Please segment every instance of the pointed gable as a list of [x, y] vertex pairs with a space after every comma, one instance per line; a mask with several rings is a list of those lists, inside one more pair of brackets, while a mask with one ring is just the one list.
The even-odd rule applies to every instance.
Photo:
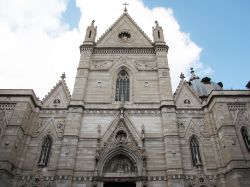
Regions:
[[69, 104], [70, 100], [70, 93], [68, 88], [64, 79], [62, 78], [50, 92], [45, 97], [43, 100], [43, 107], [48, 108], [67, 108]]
[[103, 34], [97, 42], [96, 47], [146, 47], [153, 47], [152, 42], [140, 28], [129, 15], [128, 13], [124, 13], [107, 31]]
[[199, 97], [197, 96], [186, 82], [187, 81], [182, 80], [175, 94], [174, 98], [177, 108], [200, 108], [201, 106], [201, 101]]
[[140, 142], [140, 138], [139, 134], [136, 130], [132, 123], [126, 115], [125, 114], [122, 118], [121, 115], [122, 114], [118, 114], [115, 119], [114, 119], [110, 125], [105, 131], [102, 138], [104, 144], [105, 143], [113, 143], [114, 138], [116, 133], [121, 130], [127, 133], [128, 134], [128, 138], [132, 141], [137, 143], [135, 144], [139, 144]]

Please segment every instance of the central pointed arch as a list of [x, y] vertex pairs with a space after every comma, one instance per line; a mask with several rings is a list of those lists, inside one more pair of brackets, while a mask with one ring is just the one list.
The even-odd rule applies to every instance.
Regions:
[[121, 178], [123, 174], [125, 176], [135, 177], [140, 176], [142, 173], [142, 169], [143, 165], [139, 156], [129, 149], [125, 147], [119, 147], [121, 148], [116, 148], [111, 150], [100, 160], [99, 167], [98, 171], [100, 176], [112, 177], [116, 177], [118, 174]]

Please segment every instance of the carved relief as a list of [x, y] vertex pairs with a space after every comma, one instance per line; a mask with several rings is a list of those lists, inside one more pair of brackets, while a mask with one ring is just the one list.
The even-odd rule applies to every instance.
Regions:
[[45, 118], [41, 118], [37, 121], [35, 130], [34, 135], [37, 136], [42, 136], [48, 133], [56, 135], [57, 137], [61, 137], [63, 132], [64, 132], [65, 123], [65, 119], [63, 118], [58, 118], [51, 117], [47, 117]]
[[243, 122], [243, 124], [247, 123], [249, 119], [246, 105], [244, 104], [228, 104], [229, 111], [233, 121], [235, 125], [242, 124]]
[[114, 62], [112, 61], [93, 61], [91, 65], [91, 69], [98, 70], [108, 70], [112, 64]]
[[187, 138], [191, 137], [194, 134], [198, 136], [199, 137], [205, 137], [207, 134], [208, 130], [205, 124], [204, 119], [200, 119], [190, 118], [189, 119], [179, 120], [178, 122], [179, 126], [179, 130], [182, 130], [180, 135]]
[[216, 177], [214, 176], [215, 177], [211, 176], [207, 176], [200, 172], [200, 174], [199, 174], [194, 178], [192, 179], [194, 180], [189, 180], [189, 182], [188, 182], [190, 186], [195, 187], [206, 187], [215, 186], [216, 182]]
[[157, 66], [156, 62], [152, 62], [148, 61], [144, 62], [146, 61], [139, 61], [135, 62], [135, 63], [138, 70], [157, 70]]
[[63, 132], [64, 131], [65, 121], [65, 120], [61, 121], [58, 121], [57, 124], [57, 128], [59, 132]]
[[133, 164], [131, 160], [127, 157], [123, 155], [117, 155], [109, 161], [106, 165], [104, 169], [104, 173], [110, 172], [111, 173], [131, 173], [136, 171], [136, 165]]
[[5, 114], [6, 122], [8, 122], [11, 118], [13, 114], [14, 110], [16, 106], [16, 103], [6, 102], [0, 102], [0, 111], [3, 111]]

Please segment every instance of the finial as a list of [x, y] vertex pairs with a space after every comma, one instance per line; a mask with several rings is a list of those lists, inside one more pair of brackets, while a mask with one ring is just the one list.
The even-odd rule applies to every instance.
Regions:
[[61, 79], [65, 79], [66, 78], [65, 71], [63, 74], [62, 72]]
[[191, 74], [195, 73], [194, 72], [194, 68], [192, 66], [190, 69]]
[[155, 24], [158, 25], [158, 21], [156, 19]]
[[199, 77], [195, 75], [195, 73], [193, 72], [195, 72], [193, 67], [191, 67], [190, 70], [191, 75], [190, 80], [191, 81], [195, 79], [199, 79]]
[[185, 75], [181, 72], [180, 78], [183, 80], [185, 77]]
[[124, 12], [127, 12], [127, 7], [125, 6], [130, 5], [126, 2], [122, 4], [126, 7], [124, 7]]
[[92, 20], [91, 26], [92, 25], [93, 26], [95, 22], [95, 20]]

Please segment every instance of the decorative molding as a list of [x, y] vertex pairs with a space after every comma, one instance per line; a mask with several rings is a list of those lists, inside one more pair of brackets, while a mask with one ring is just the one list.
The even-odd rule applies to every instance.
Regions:
[[12, 102], [0, 102], [0, 110], [14, 110], [16, 106], [16, 103]]
[[[139, 110], [141, 109], [136, 110], [132, 109], [129, 109], [124, 112], [124, 113], [128, 115], [134, 115], [145, 116], [143, 115], [150, 116], [159, 116], [161, 115], [161, 111], [159, 109], [147, 110], [143, 109]], [[96, 110], [86, 109], [84, 112], [84, 114], [99, 115], [111, 115], [113, 116], [118, 114], [120, 112], [117, 110]]]
[[16, 105], [16, 103], [12, 102], [0, 102], [0, 110], [1, 116], [0, 114], [1, 120], [0, 124], [1, 123], [5, 126], [7, 125], [10, 119], [11, 119], [15, 109]]
[[249, 116], [246, 105], [245, 103], [228, 103], [228, 108], [234, 124], [236, 125], [247, 124], [248, 124], [249, 120]]
[[64, 109], [52, 109], [48, 110], [42, 110], [41, 109], [40, 114], [59, 114], [66, 115], [68, 110]]
[[167, 52], [169, 48], [167, 45], [162, 45], [160, 46], [156, 46], [155, 49], [156, 52]]
[[[124, 108], [126, 108], [128, 110], [149, 110], [147, 109], [154, 110], [158, 110], [160, 107], [160, 103], [155, 102], [153, 103], [146, 104], [139, 102], [135, 103], [130, 103], [128, 104], [124, 103]], [[112, 110], [115, 108], [117, 108], [118, 111], [118, 108], [121, 104], [121, 102], [117, 102], [109, 105], [105, 104], [101, 104], [85, 103], [85, 110]]]
[[93, 52], [93, 45], [81, 45], [80, 48], [80, 52], [86, 51]]
[[159, 110], [129, 110], [125, 111], [125, 114], [132, 115], [139, 115], [154, 116], [159, 116], [161, 115], [161, 111]]
[[109, 47], [111, 48], [108, 47], [104, 48], [94, 48], [93, 53], [96, 54], [146, 54], [144, 55], [151, 54], [155, 54], [155, 52], [154, 48], [118, 48], [120, 47], [115, 48]]
[[204, 112], [201, 110], [194, 110], [186, 109], [184, 110], [176, 110], [176, 113], [179, 114], [197, 114], [204, 115]]
[[120, 112], [117, 110], [96, 110], [86, 109], [85, 111], [84, 109], [84, 114], [88, 114], [101, 115], [113, 115], [111, 116], [116, 115]]
[[[204, 175], [200, 174], [198, 175], [177, 175], [157, 176], [147, 176], [146, 179], [148, 181], [163, 181], [176, 180], [181, 179], [188, 180], [188, 183], [195, 186], [198, 185], [198, 186], [203, 184], [204, 185], [211, 186], [209, 185], [214, 185], [217, 179], [217, 176], [215, 175]], [[61, 175], [57, 175], [55, 176], [43, 176], [42, 179], [44, 181], [66, 180], [81, 181], [102, 181], [106, 178], [104, 177], [99, 177], [81, 176]], [[24, 176], [19, 176], [18, 179], [20, 181], [31, 181], [35, 179], [35, 176], [33, 175], [22, 175]], [[137, 181], [141, 181], [141, 177], [137, 177]], [[204, 179], [204, 182], [200, 181], [200, 179]]]

